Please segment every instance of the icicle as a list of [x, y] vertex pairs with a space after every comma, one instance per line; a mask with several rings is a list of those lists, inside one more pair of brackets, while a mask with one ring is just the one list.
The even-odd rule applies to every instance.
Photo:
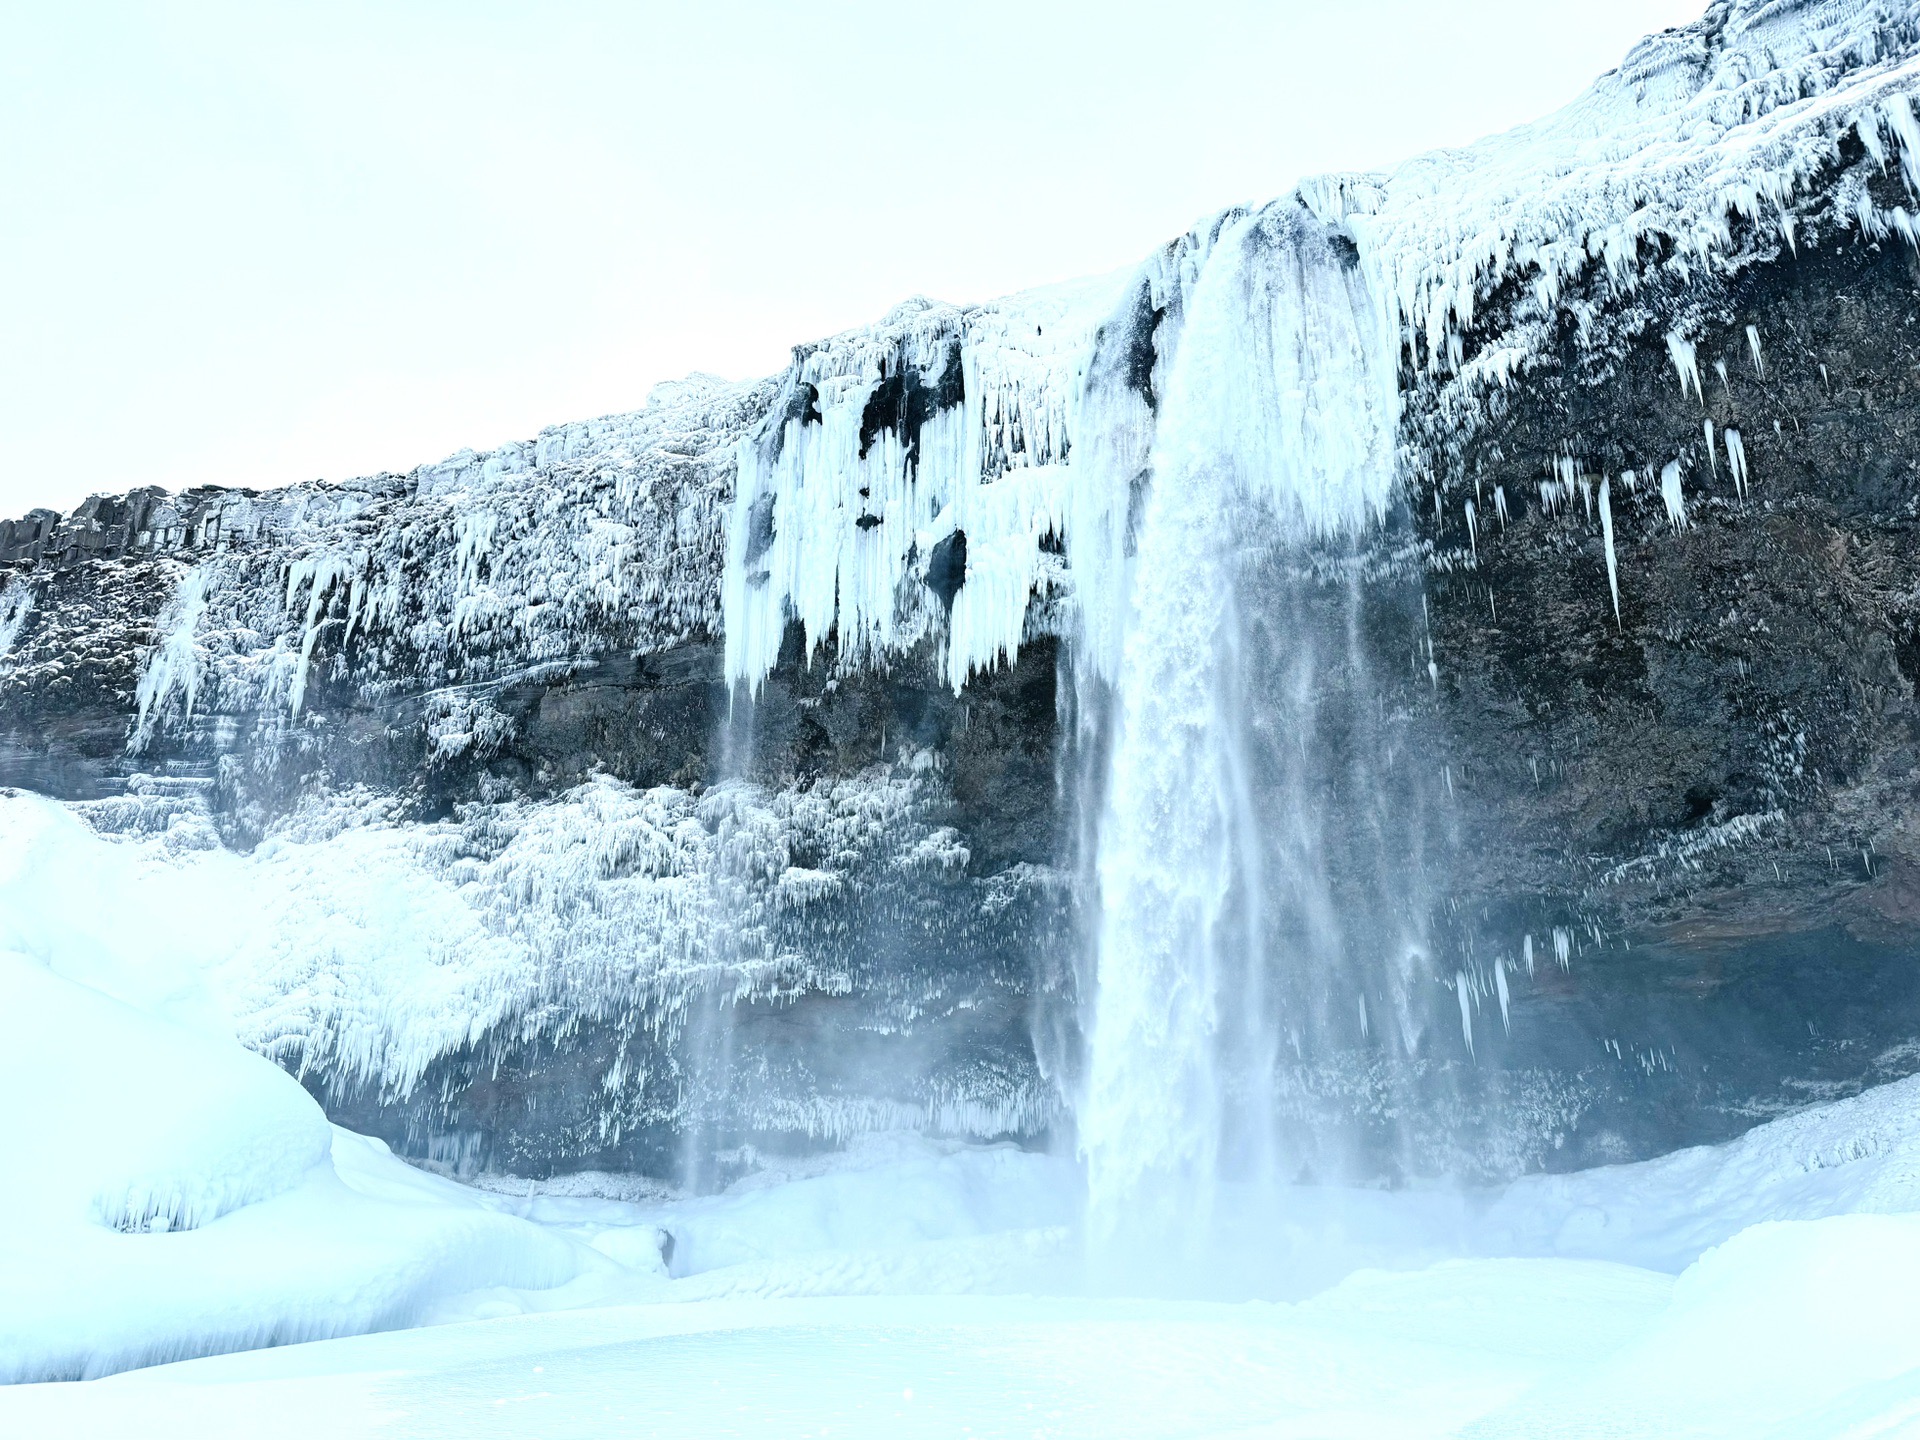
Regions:
[[1728, 367], [1724, 358], [1716, 358], [1714, 362], [1714, 368], [1722, 386], [1723, 392], [1731, 399]]
[[1527, 973], [1530, 979], [1534, 976], [1534, 948], [1532, 936], [1529, 932], [1523, 938], [1523, 957]]
[[1744, 498], [1748, 490], [1748, 471], [1743, 439], [1739, 430], [1729, 427], [1723, 433], [1731, 473], [1736, 485], [1737, 492]]
[[1607, 477], [1602, 476], [1599, 494], [1599, 505], [1604, 541], [1608, 580], [1616, 622], [1617, 630], [1623, 629], [1620, 611], [1614, 531], [1610, 503], [1610, 486]]
[[1366, 999], [1364, 993], [1359, 996], [1358, 1005], [1360, 1032], [1363, 1039], [1369, 1037], [1369, 1023]]
[[1715, 446], [1715, 435], [1713, 421], [1709, 418], [1703, 422], [1703, 432], [1707, 457], [1709, 461], [1711, 475], [1717, 477], [1717, 452]]
[[1682, 337], [1678, 330], [1667, 333], [1666, 342], [1673, 363], [1679, 378], [1683, 399], [1689, 386], [1704, 405], [1704, 399], [1699, 372], [1695, 345]]
[[1580, 481], [1580, 490], [1585, 516], [1590, 523], [1594, 513], [1592, 484], [1590, 477], [1582, 477]]
[[1631, 494], [1637, 493], [1637, 471], [1630, 469], [1621, 471], [1621, 477]]
[[1495, 983], [1503, 1026], [1503, 1031], [1510, 1034], [1509, 1001], [1509, 989], [1505, 974], [1505, 961], [1497, 959], [1494, 964]]
[[1683, 531], [1688, 525], [1684, 501], [1679, 462], [1670, 462], [1663, 468], [1661, 476], [1661, 493], [1668, 517], [1676, 533]]
[[1476, 511], [1474, 503], [1470, 500], [1465, 502], [1464, 509], [1466, 522], [1474, 564], [1477, 569], [1477, 546]]
[[1764, 379], [1765, 374], [1760, 335], [1756, 325], [1749, 324], [1745, 330], [1754, 369], [1757, 375]]
[[1495, 507], [1498, 522], [1504, 532], [1509, 522], [1509, 514], [1503, 486], [1496, 486], [1494, 491]]
[[1552, 933], [1556, 957], [1562, 970], [1569, 970], [1572, 950], [1572, 937], [1570, 931], [1562, 927], [1554, 927]]
[[1456, 971], [1455, 987], [1461, 1016], [1464, 1041], [1471, 1057], [1474, 1053], [1470, 1000], [1467, 977], [1464, 971]]

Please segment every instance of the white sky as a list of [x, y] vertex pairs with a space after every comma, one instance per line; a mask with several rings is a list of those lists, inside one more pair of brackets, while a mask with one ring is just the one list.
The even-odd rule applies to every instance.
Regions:
[[779, 369], [791, 344], [871, 320], [911, 293], [968, 301], [1131, 263], [1208, 211], [1281, 193], [1304, 173], [1375, 166], [1531, 119], [1571, 98], [1645, 32], [1695, 18], [1705, 0], [1193, 0], [1160, 4], [861, 0], [857, 3], [496, 3], [492, 0], [87, 4], [0, 0], [0, 516], [141, 484], [273, 484], [392, 470], [533, 434], [544, 425], [639, 406], [652, 383], [698, 369], [738, 377]]

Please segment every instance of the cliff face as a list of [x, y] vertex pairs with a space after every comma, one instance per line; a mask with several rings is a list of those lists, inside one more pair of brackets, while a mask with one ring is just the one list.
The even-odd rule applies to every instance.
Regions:
[[[1361, 1007], [1354, 1037], [1296, 1051], [1276, 1082], [1305, 1167], [1488, 1172], [1620, 1158], [1727, 1135], [1777, 1110], [1920, 1069], [1920, 711], [1920, 473], [1909, 19], [1881, 6], [1716, 6], [1699, 26], [1655, 40], [1571, 111], [1569, 160], [1553, 127], [1386, 176], [1314, 184], [1264, 213], [1219, 216], [1128, 277], [962, 309], [915, 301], [871, 329], [803, 349], [774, 381], [663, 386], [644, 409], [404, 475], [263, 494], [141, 492], [0, 528], [0, 780], [71, 799], [97, 828], [188, 872], [240, 876], [208, 932], [246, 1039], [299, 1072], [339, 1119], [423, 1158], [527, 1173], [594, 1166], [719, 1179], [753, 1153], [896, 1124], [1039, 1141], [1065, 1131], [1078, 1077], [1111, 664], [1157, 419], [1199, 274], [1275, 216], [1310, 215], [1379, 295], [1401, 333], [1399, 479], [1382, 523], [1293, 552], [1248, 553], [1246, 711], [1269, 739], [1311, 715], [1316, 764], [1296, 772], [1273, 745], [1258, 784], [1313, 808], [1330, 887], [1364, 933], [1382, 870], [1398, 874], [1410, 990], [1392, 1057]], [[1718, 137], [1670, 164], [1634, 137], [1680, 122]], [[1368, 1136], [1358, 1163], [1312, 1139], [1337, 1121]], [[1356, 636], [1340, 658], [1301, 669], [1303, 637]], [[1351, 1009], [1299, 979], [1301, 1013]], [[1546, 201], [1511, 179], [1542, 153]]]

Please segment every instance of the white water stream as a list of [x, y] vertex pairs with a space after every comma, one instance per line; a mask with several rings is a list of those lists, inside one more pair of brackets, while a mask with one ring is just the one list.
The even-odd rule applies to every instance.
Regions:
[[[1270, 1179], [1279, 1171], [1270, 1106], [1279, 1054], [1300, 1024], [1270, 992], [1289, 973], [1339, 957], [1342, 941], [1313, 794], [1314, 684], [1325, 625], [1283, 637], [1277, 702], [1256, 709], [1247, 696], [1249, 611], [1287, 613], [1286, 595], [1243, 593], [1258, 560], [1364, 528], [1384, 516], [1394, 480], [1396, 346], [1349, 244], [1290, 202], [1237, 221], [1207, 253], [1191, 280], [1152, 441], [1149, 490], [1139, 515], [1113, 700], [1115, 729], [1096, 848], [1101, 905], [1087, 1075], [1077, 1123], [1089, 1181], [1089, 1224], [1094, 1237], [1204, 1235], [1220, 1178]], [[1292, 953], [1268, 953], [1277, 933]]]

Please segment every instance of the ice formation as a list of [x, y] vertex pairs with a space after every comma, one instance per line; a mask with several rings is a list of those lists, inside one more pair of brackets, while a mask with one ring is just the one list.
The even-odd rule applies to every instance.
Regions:
[[[917, 303], [871, 329], [800, 352], [765, 423], [742, 447], [726, 585], [730, 676], [754, 684], [773, 665], [788, 618], [800, 621], [814, 646], [838, 623], [843, 664], [868, 664], [937, 632], [953, 683], [1018, 647], [1030, 599], [1068, 588], [1065, 623], [1086, 662], [1112, 677], [1127, 586], [1123, 500], [1145, 464], [1156, 397], [1113, 384], [1098, 370], [1096, 336], [1130, 328], [1151, 341], [1221, 236], [1243, 217], [1233, 210], [1201, 226], [1146, 265], [1113, 307], [1114, 282], [1024, 296], [967, 311]], [[1295, 198], [1354, 246], [1375, 304], [1399, 336], [1402, 361], [1443, 386], [1435, 413], [1470, 420], [1485, 389], [1504, 389], [1524, 368], [1577, 279], [1595, 268], [1619, 292], [1662, 277], [1684, 280], [1769, 237], [1795, 244], [1797, 206], [1857, 136], [1875, 167], [1895, 166], [1911, 192], [1920, 174], [1908, 152], [1920, 30], [1901, 7], [1869, 0], [1840, 3], [1720, 3], [1697, 25], [1651, 37], [1572, 105], [1540, 121], [1466, 147], [1417, 157], [1382, 175], [1321, 177], [1301, 184]], [[966, 534], [965, 576], [947, 619], [927, 578], [935, 547], [954, 532]], [[1849, 217], [1867, 237], [1914, 233], [1904, 208], [1883, 211], [1851, 180]], [[1478, 356], [1463, 348], [1492, 295], [1515, 280], [1527, 296]], [[1679, 328], [1664, 339], [1680, 386], [1704, 402], [1696, 344]], [[1752, 364], [1764, 374], [1758, 330], [1748, 327]], [[986, 593], [963, 599], [976, 572]], [[994, 495], [1006, 474], [1025, 482]]]
[[[198, 797], [143, 783], [135, 796], [75, 804], [78, 820], [33, 797], [0, 794], [0, 845], [10, 845], [16, 869], [0, 871], [0, 892], [14, 912], [0, 936], [31, 934], [42, 948], [131, 950], [133, 917], [183, 910], [201, 917], [188, 953], [170, 961], [205, 987], [246, 1045], [299, 1072], [327, 1075], [333, 1088], [406, 1097], [440, 1055], [598, 1020], [644, 1040], [678, 1029], [689, 994], [717, 986], [746, 997], [812, 986], [843, 992], [848, 959], [823, 942], [802, 953], [779, 943], [813, 903], [840, 890], [860, 864], [903, 874], [965, 863], [951, 833], [916, 818], [925, 780], [909, 765], [769, 794], [740, 784], [695, 795], [666, 786], [644, 791], [601, 777], [552, 802], [516, 800], [472, 807], [452, 822], [399, 824], [392, 798], [357, 791], [308, 804], [245, 855], [222, 848]], [[967, 1096], [928, 1095], [919, 1107], [821, 1096], [812, 1112], [764, 1117], [831, 1139], [910, 1123], [991, 1136], [1041, 1125], [1046, 1097], [1018, 1089]], [[26, 897], [40, 887], [59, 888], [63, 868], [111, 887], [130, 911], [124, 926], [103, 915], [104, 930], [46, 910]], [[618, 1142], [620, 1120], [610, 1115], [604, 1141]], [[797, 850], [827, 861], [795, 864]]]
[[723, 592], [729, 680], [757, 685], [777, 660], [788, 622], [800, 623], [809, 654], [833, 633], [843, 667], [879, 662], [937, 628], [944, 629], [944, 667], [957, 691], [974, 671], [1014, 658], [1024, 635], [1029, 599], [1048, 556], [1045, 541], [1066, 531], [1064, 469], [1072, 449], [1069, 409], [1079, 348], [1120, 287], [1118, 277], [1052, 288], [965, 310], [923, 301], [903, 305], [878, 325], [799, 352], [766, 419], [740, 445]]
[[[793, 618], [816, 646], [834, 631], [843, 665], [876, 663], [933, 635], [953, 683], [1017, 650], [1031, 621], [1071, 629], [1102, 674], [1116, 674], [1129, 507], [1152, 417], [1153, 336], [1237, 210], [1201, 224], [1138, 271], [964, 308], [913, 301], [874, 326], [800, 349], [785, 376], [738, 386], [700, 377], [659, 389], [642, 412], [560, 427], [485, 455], [468, 452], [409, 474], [260, 495], [211, 493], [176, 500], [141, 491], [119, 522], [39, 515], [6, 525], [0, 552], [79, 556], [105, 544], [186, 559], [204, 609], [183, 591], [142, 688], [138, 742], [195, 710], [304, 709], [314, 683], [348, 683], [373, 700], [394, 695], [401, 675], [436, 685], [487, 686], [543, 666], [579, 665], [588, 634], [618, 634], [642, 651], [725, 631], [732, 677], [758, 684]], [[1851, 222], [1869, 237], [1913, 234], [1909, 210], [1872, 201], [1865, 176], [1886, 169], [1912, 189], [1916, 22], [1886, 0], [1761, 3], [1717, 3], [1699, 24], [1649, 38], [1572, 105], [1538, 122], [1466, 147], [1416, 157], [1385, 174], [1311, 179], [1296, 198], [1350, 241], [1412, 373], [1442, 386], [1432, 410], [1454, 433], [1527, 370], [1576, 279], [1595, 270], [1622, 291], [1664, 276], [1681, 280], [1772, 237], [1784, 244], [1814, 180], [1840, 166], [1843, 142], [1866, 147], [1865, 167], [1841, 176]], [[1095, 334], [1122, 327], [1142, 340], [1129, 352], [1107, 346], [1109, 368], [1142, 365], [1142, 389], [1094, 372]], [[1473, 355], [1465, 349], [1487, 304], [1511, 281], [1527, 296]], [[1698, 362], [1675, 330], [1673, 363], [1698, 394]], [[1764, 375], [1758, 329], [1747, 327], [1752, 365]]]
[[1599, 509], [1602, 526], [1609, 590], [1617, 628], [1621, 627], [1618, 578], [1614, 531], [1610, 495], [1610, 480], [1603, 475], [1599, 492]]
[[1666, 337], [1666, 344], [1679, 379], [1682, 395], [1690, 388], [1698, 399], [1704, 400], [1702, 391], [1695, 345], [1681, 336], [1678, 332], [1670, 332]]
[[1660, 493], [1670, 525], [1676, 533], [1687, 529], [1688, 519], [1682, 482], [1680, 461], [1672, 461], [1662, 468], [1660, 480]]
[[1743, 438], [1740, 431], [1735, 428], [1728, 428], [1723, 433], [1723, 441], [1726, 449], [1731, 477], [1734, 481], [1737, 493], [1744, 499], [1748, 489], [1748, 475], [1747, 460]]

